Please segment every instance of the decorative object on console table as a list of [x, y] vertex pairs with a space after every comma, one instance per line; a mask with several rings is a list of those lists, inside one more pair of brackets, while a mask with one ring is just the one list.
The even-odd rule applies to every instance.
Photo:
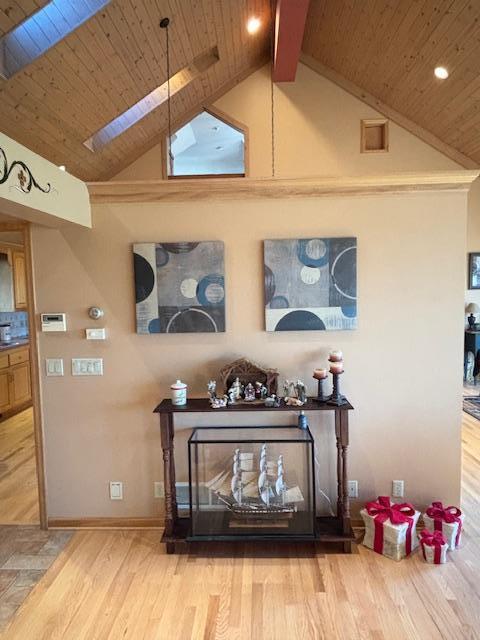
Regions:
[[145, 243], [133, 244], [136, 303], [137, 334], [170, 333], [225, 332], [224, 247], [221, 241], [205, 242]]
[[325, 403], [329, 400], [331, 396], [324, 394], [323, 386], [327, 378], [328, 373], [326, 369], [315, 369], [313, 375], [314, 379], [318, 380], [318, 389], [317, 396], [314, 400], [321, 403]]
[[455, 550], [459, 545], [461, 541], [461, 537], [463, 526], [464, 517], [460, 509], [454, 506], [443, 507], [442, 502], [434, 501], [422, 516], [427, 530], [431, 532], [438, 531], [444, 534], [450, 550]]
[[267, 331], [349, 330], [357, 328], [357, 297], [356, 238], [311, 238], [305, 239], [264, 240], [265, 322]]
[[440, 531], [429, 532], [426, 528], [420, 533], [419, 538], [423, 556], [425, 561], [430, 564], [444, 564], [447, 560], [447, 553], [449, 546], [446, 539]]
[[378, 553], [397, 561], [409, 555], [419, 545], [416, 533], [416, 528], [420, 514], [410, 503], [394, 504], [389, 497], [381, 496], [376, 501], [368, 502], [360, 513], [365, 525], [365, 533], [363, 544]]
[[465, 311], [470, 314], [467, 319], [468, 321], [469, 327], [472, 331], [475, 327], [476, 321], [476, 318], [474, 314], [478, 314], [480, 311], [480, 306], [475, 303], [469, 303]]
[[480, 289], [480, 253], [474, 253], [469, 253], [469, 279], [468, 288], [471, 290], [476, 289]]
[[327, 402], [333, 405], [339, 406], [347, 402], [346, 398], [340, 393], [340, 380], [339, 376], [342, 375], [344, 370], [343, 365], [343, 356], [342, 352], [338, 350], [335, 350], [330, 353], [329, 359], [330, 365], [330, 373], [332, 373], [333, 379], [333, 388], [331, 396]]
[[[174, 438], [174, 415], [182, 413], [207, 413], [215, 411], [232, 416], [244, 412], [292, 411], [289, 407], [283, 404], [277, 407], [267, 407], [262, 404], [249, 403], [232, 405], [224, 408], [212, 409], [208, 398], [189, 399], [186, 405], [179, 407], [173, 406], [170, 400], [163, 400], [153, 411], [159, 414], [164, 465], [165, 489], [165, 530], [162, 540], [166, 543], [167, 553], [174, 553], [176, 543], [186, 542], [190, 528], [190, 518], [178, 518], [175, 483]], [[349, 403], [336, 407], [321, 404], [308, 400], [304, 407], [304, 411], [321, 411], [334, 412], [337, 456], [337, 512], [335, 517], [316, 517], [314, 540], [328, 544], [339, 543], [343, 545], [344, 552], [351, 552], [351, 543], [355, 537], [352, 531], [350, 517], [350, 504], [348, 492], [348, 477], [349, 413], [353, 408]], [[275, 540], [286, 540], [281, 536], [275, 536]]]
[[[249, 383], [255, 385], [258, 381], [265, 386], [269, 396], [277, 394], [278, 378], [278, 371], [275, 369], [265, 368], [245, 358], [240, 358], [231, 363], [224, 366], [220, 371], [220, 376], [225, 390], [228, 391], [233, 385], [237, 384], [237, 378], [241, 385], [245, 386]], [[236, 395], [236, 400], [241, 399], [241, 392]]]
[[171, 385], [172, 404], [179, 406], [185, 405], [187, 400], [187, 385], [180, 380], [176, 380], [176, 382]]

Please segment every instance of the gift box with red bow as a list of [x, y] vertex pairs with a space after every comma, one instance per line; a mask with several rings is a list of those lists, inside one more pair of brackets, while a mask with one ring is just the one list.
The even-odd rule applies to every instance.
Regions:
[[464, 518], [461, 511], [456, 507], [452, 506], [444, 507], [441, 502], [433, 502], [423, 515], [423, 519], [427, 530], [431, 532], [438, 531], [442, 533], [446, 539], [450, 550], [455, 550], [460, 544]]
[[387, 496], [380, 496], [376, 501], [368, 502], [360, 513], [365, 525], [364, 545], [385, 556], [398, 561], [407, 556], [418, 546], [418, 539], [415, 531], [420, 514], [410, 503], [395, 504]]
[[447, 558], [447, 553], [449, 546], [445, 536], [439, 531], [434, 531], [432, 532], [425, 529], [420, 533], [419, 538], [423, 556], [426, 562], [432, 564], [442, 564], [446, 562]]

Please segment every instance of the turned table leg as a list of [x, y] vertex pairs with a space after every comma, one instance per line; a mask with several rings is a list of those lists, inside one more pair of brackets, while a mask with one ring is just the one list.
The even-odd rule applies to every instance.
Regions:
[[[170, 537], [173, 533], [177, 514], [176, 494], [175, 487], [175, 469], [173, 449], [173, 417], [171, 413], [163, 413], [160, 415], [161, 437], [161, 443], [163, 452], [164, 470], [165, 502], [165, 534]], [[167, 552], [173, 552], [169, 550], [167, 543]]]
[[341, 433], [341, 411], [337, 409], [335, 412], [335, 429], [337, 453], [337, 518], [343, 518], [343, 479], [342, 456]]

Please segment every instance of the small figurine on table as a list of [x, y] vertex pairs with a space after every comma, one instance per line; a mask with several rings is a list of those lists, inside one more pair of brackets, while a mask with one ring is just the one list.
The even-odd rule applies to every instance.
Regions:
[[267, 387], [262, 383], [257, 381], [256, 383], [255, 381], [255, 395], [257, 399], [265, 400], [266, 396], [267, 398], [268, 392]]
[[232, 391], [232, 396], [235, 402], [242, 398], [243, 388], [243, 387], [238, 377], [237, 377], [232, 384], [228, 392]]
[[264, 403], [265, 407], [278, 408], [280, 405], [280, 398], [274, 394], [272, 394], [272, 395], [265, 398]]
[[222, 397], [216, 397], [210, 400], [211, 407], [214, 409], [220, 408], [224, 408], [227, 406], [228, 402], [228, 397], [229, 396], [225, 395]]
[[296, 395], [299, 400], [304, 404], [307, 400], [306, 389], [305, 385], [301, 380], [297, 380], [295, 387]]
[[244, 400], [247, 402], [251, 402], [255, 400], [255, 391], [254, 387], [252, 383], [248, 383], [245, 388], [244, 395]]
[[208, 393], [210, 401], [211, 401], [216, 398], [216, 384], [217, 386], [216, 380], [210, 380], [207, 385]]
[[296, 384], [291, 381], [285, 380], [284, 385], [284, 401], [287, 406], [303, 406], [306, 401], [306, 391], [304, 383], [299, 380], [298, 379]]

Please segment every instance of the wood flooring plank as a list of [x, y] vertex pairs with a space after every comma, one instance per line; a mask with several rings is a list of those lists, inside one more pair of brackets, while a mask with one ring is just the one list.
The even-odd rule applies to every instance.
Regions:
[[[257, 554], [255, 545], [221, 546], [202, 545], [179, 555], [167, 555], [156, 531], [79, 531], [73, 538], [23, 604], [0, 640], [31, 638], [38, 640], [163, 640], [168, 637], [183, 640], [278, 640], [338, 639], [343, 640], [476, 640], [480, 635], [480, 422], [464, 413], [463, 426], [463, 489], [462, 506], [466, 515], [464, 540], [459, 550], [449, 554], [447, 564], [440, 566], [427, 565], [418, 551], [398, 564], [359, 545], [351, 556], [298, 545], [287, 546], [280, 555], [274, 545]], [[32, 528], [32, 546], [42, 556], [54, 542], [48, 543]], [[4, 592], [10, 589], [12, 602], [21, 595], [22, 580], [12, 589], [11, 575], [4, 578]], [[15, 553], [0, 531], [0, 556]], [[27, 585], [30, 577], [26, 573], [22, 578]], [[31, 544], [22, 533], [23, 544]], [[7, 599], [5, 607], [13, 606]]]

